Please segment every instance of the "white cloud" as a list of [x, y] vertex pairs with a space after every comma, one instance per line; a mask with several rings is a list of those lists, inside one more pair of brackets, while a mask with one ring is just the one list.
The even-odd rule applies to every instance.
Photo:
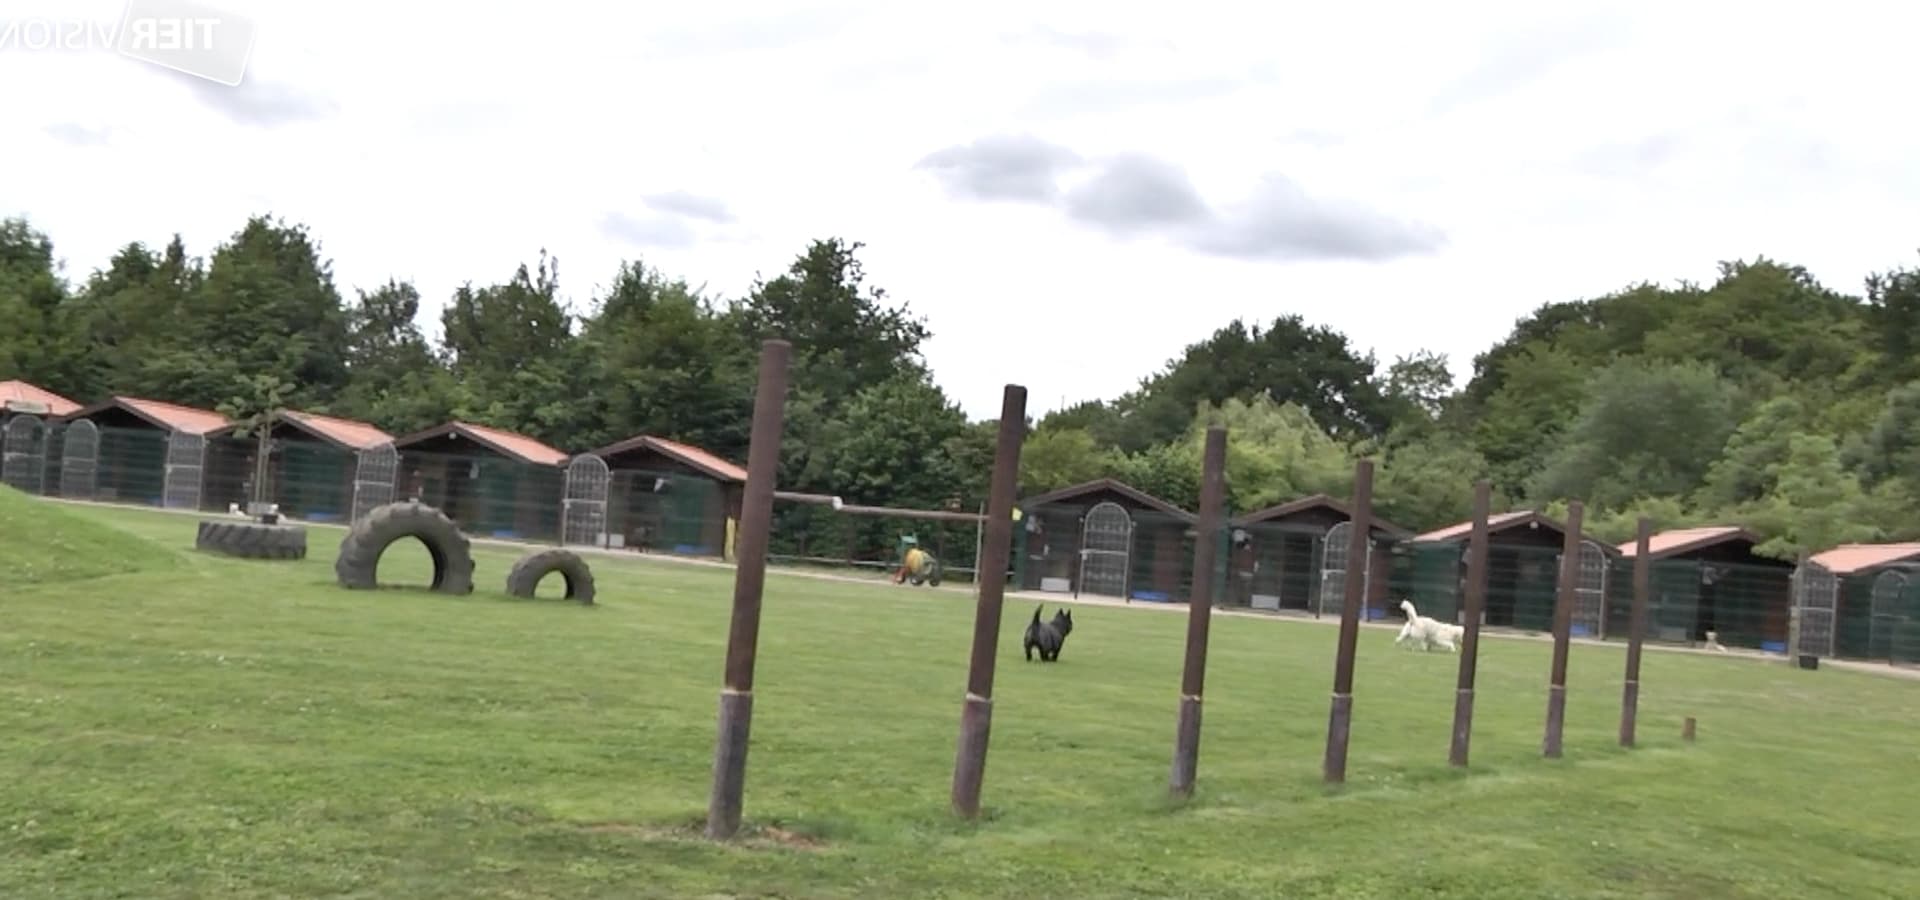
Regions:
[[[1451, 354], [1458, 370], [1538, 304], [1604, 292], [1641, 279], [1709, 278], [1718, 259], [1763, 253], [1806, 265], [1834, 287], [1855, 291], [1866, 272], [1909, 262], [1920, 235], [1920, 128], [1906, 119], [1905, 39], [1920, 16], [1896, 4], [1830, 3], [1815, 17], [1747, 5], [1620, 3], [1258, 7], [1212, 0], [1192, 6], [988, 2], [933, 9], [877, 3], [744, 2], [718, 7], [589, 3], [424, 5], [228, 1], [259, 24], [246, 86], [226, 93], [108, 53], [0, 52], [0, 83], [14, 86], [0, 132], [13, 172], [0, 214], [26, 214], [52, 235], [73, 276], [104, 264], [120, 243], [182, 235], [202, 255], [254, 214], [270, 212], [312, 227], [347, 293], [397, 276], [417, 282], [430, 328], [456, 285], [504, 279], [544, 247], [565, 261], [565, 288], [579, 304], [628, 257], [730, 294], [780, 270], [815, 237], [863, 240], [869, 279], [928, 316], [937, 336], [927, 350], [940, 380], [972, 414], [992, 415], [1005, 381], [1027, 384], [1037, 413], [1059, 402], [1114, 395], [1229, 319], [1296, 313], [1343, 331], [1384, 358], [1425, 347]], [[1069, 150], [1086, 164], [1041, 203], [983, 203], [939, 190], [922, 160], [991, 135], [1026, 135]], [[1156, 160], [1211, 215], [1212, 231], [1157, 225], [1158, 242], [1088, 226], [1060, 211], [1115, 159]], [[118, 18], [118, 0], [23, 0], [0, 15]], [[1445, 236], [1421, 252], [1315, 253], [1316, 241], [1402, 249], [1422, 227]], [[1401, 236], [1382, 243], [1354, 222]], [[1289, 241], [1257, 239], [1279, 225]]]

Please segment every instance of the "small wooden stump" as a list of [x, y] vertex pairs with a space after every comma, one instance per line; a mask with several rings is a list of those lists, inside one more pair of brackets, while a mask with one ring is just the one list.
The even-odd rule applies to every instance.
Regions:
[[1689, 716], [1684, 719], [1682, 733], [1682, 740], [1691, 744], [1696, 740], [1696, 718]]

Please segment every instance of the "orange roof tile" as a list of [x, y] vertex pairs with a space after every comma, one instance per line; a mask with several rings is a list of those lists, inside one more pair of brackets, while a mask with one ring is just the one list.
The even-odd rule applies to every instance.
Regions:
[[400, 449], [425, 441], [450, 435], [457, 435], [481, 444], [494, 451], [536, 465], [558, 466], [568, 458], [567, 454], [524, 435], [476, 424], [457, 421], [453, 421], [395, 439], [393, 443]]
[[45, 406], [51, 416], [63, 416], [81, 409], [81, 405], [67, 398], [24, 381], [16, 380], [0, 381], [0, 409], [16, 402]]
[[748, 474], [745, 468], [700, 448], [658, 437], [651, 439], [664, 450], [683, 458], [689, 463], [722, 475], [727, 479], [745, 483]]
[[1920, 556], [1920, 543], [1890, 543], [1886, 544], [1843, 544], [1811, 556], [1810, 561], [1838, 575], [1847, 575], [1893, 563], [1911, 560]]
[[283, 410], [283, 416], [287, 419], [296, 422], [314, 432], [343, 445], [357, 449], [365, 449], [393, 442], [393, 436], [370, 424], [353, 420], [293, 410]]
[[[1675, 555], [1721, 543], [1731, 538], [1738, 538], [1758, 542], [1758, 536], [1738, 526], [1704, 526], [1698, 527], [1665, 531], [1652, 535], [1649, 541], [1649, 556], [1656, 559], [1670, 555]], [[1620, 544], [1617, 549], [1627, 558], [1634, 558], [1637, 550], [1637, 540]]]
[[593, 451], [594, 455], [602, 457], [612, 456], [638, 449], [648, 449], [703, 472], [717, 480], [742, 483], [748, 478], [745, 468], [701, 448], [651, 435], [638, 435]]
[[470, 437], [492, 445], [503, 452], [517, 456], [529, 462], [542, 465], [559, 465], [569, 458], [567, 454], [530, 437], [512, 432], [471, 423], [455, 422], [456, 428], [465, 431]]
[[[1418, 535], [1410, 540], [1421, 543], [1445, 541], [1469, 536], [1472, 530], [1473, 522], [1470, 520]], [[1490, 531], [1495, 530], [1504, 525], [1537, 515], [1533, 510], [1517, 510], [1488, 516], [1488, 527]]]
[[160, 401], [121, 396], [115, 396], [112, 401], [159, 425], [178, 432], [197, 435], [220, 429], [230, 424], [227, 417], [217, 412], [189, 407]]

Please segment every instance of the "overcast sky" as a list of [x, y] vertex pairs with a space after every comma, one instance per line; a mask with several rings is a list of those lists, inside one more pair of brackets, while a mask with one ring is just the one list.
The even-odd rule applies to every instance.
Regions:
[[[729, 297], [780, 271], [815, 237], [861, 240], [869, 279], [929, 318], [935, 337], [926, 350], [942, 386], [976, 417], [995, 414], [1002, 383], [1026, 384], [1032, 412], [1124, 392], [1182, 348], [1238, 316], [1263, 321], [1291, 312], [1342, 331], [1383, 361], [1424, 347], [1451, 355], [1456, 373], [1538, 304], [1599, 294], [1638, 280], [1710, 280], [1716, 260], [1764, 254], [1806, 265], [1831, 286], [1857, 292], [1867, 272], [1920, 261], [1920, 128], [1911, 112], [1910, 38], [1920, 17], [1900, 4], [1372, 3], [1331, 4], [1011, 2], [424, 3], [209, 0], [257, 23], [246, 81], [233, 89], [99, 51], [0, 50], [0, 215], [24, 214], [51, 236], [76, 281], [131, 239], [161, 244], [176, 230], [203, 256], [257, 212], [311, 226], [344, 294], [397, 277], [420, 287], [431, 334], [443, 301], [461, 281], [499, 282], [544, 247], [560, 259], [563, 290], [582, 310], [624, 259], [637, 259]], [[0, 0], [0, 17], [118, 22], [122, 0]]]

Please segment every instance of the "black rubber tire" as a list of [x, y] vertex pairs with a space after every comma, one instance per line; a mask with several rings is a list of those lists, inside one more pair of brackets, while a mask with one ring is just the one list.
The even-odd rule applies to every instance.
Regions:
[[308, 546], [306, 529], [302, 526], [241, 521], [204, 520], [199, 522], [195, 545], [197, 550], [243, 559], [272, 560], [300, 560], [306, 558]]
[[373, 589], [378, 587], [376, 573], [379, 560], [384, 551], [396, 541], [410, 537], [418, 539], [428, 550], [434, 569], [431, 590], [441, 593], [463, 595], [472, 593], [474, 567], [469, 540], [448, 517], [435, 508], [415, 501], [404, 501], [377, 507], [355, 523], [342, 541], [335, 567], [338, 582], [348, 589]]
[[587, 605], [593, 604], [596, 591], [594, 578], [587, 562], [576, 553], [563, 549], [550, 549], [525, 555], [514, 564], [507, 577], [506, 588], [509, 594], [516, 597], [533, 598], [540, 581], [547, 575], [557, 572], [561, 574], [566, 584], [566, 598]]
[[937, 587], [941, 584], [943, 577], [943, 565], [939, 559], [935, 558], [932, 562], [929, 573], [926, 580], [929, 586]]

